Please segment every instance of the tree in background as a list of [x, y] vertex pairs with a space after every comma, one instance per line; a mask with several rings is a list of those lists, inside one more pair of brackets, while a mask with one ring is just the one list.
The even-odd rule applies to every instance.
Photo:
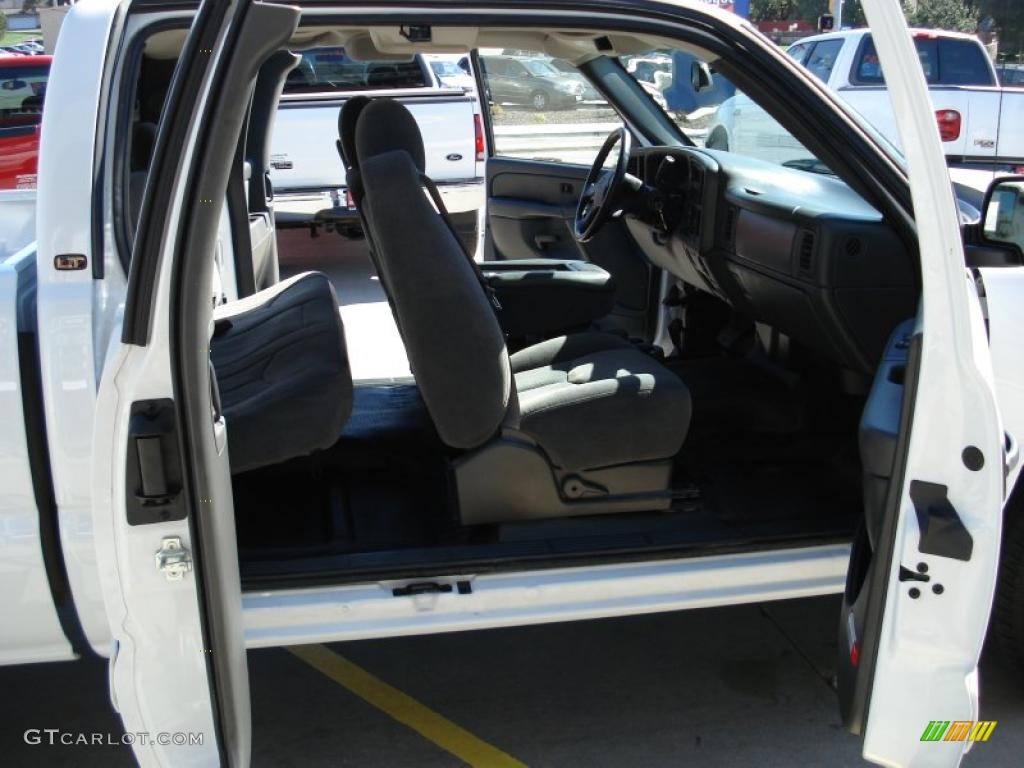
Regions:
[[38, 0], [23, 0], [22, 7], [22, 12], [26, 13], [30, 13], [36, 11], [40, 4]]
[[[909, 22], [913, 25], [962, 31], [975, 31], [981, 12], [973, 0], [918, 0], [915, 10], [910, 3], [905, 3], [906, 13]], [[752, 0], [750, 14], [752, 21], [799, 20], [814, 21], [821, 15], [829, 12], [830, 5], [829, 0]], [[844, 26], [856, 27], [866, 25], [866, 20], [859, 0], [846, 0], [843, 4], [842, 21]], [[1024, 4], [1019, 0], [987, 0], [988, 4], [1004, 6], [1006, 11], [1013, 7], [1019, 16], [1024, 9]]]
[[906, 15], [909, 23], [913, 26], [967, 32], [973, 32], [977, 30], [980, 17], [980, 11], [976, 4], [967, 0], [919, 0], [916, 10], [907, 9]]
[[0, 38], [2, 38], [6, 30], [7, 25], [7, 21], [6, 14], [0, 13]]
[[1024, 3], [1019, 0], [980, 0], [979, 9], [983, 19], [992, 18], [999, 41], [1000, 53], [1016, 54], [1024, 49]]
[[826, 13], [829, 5], [828, 0], [751, 0], [750, 9], [750, 17], [752, 21], [808, 20], [816, 19], [819, 15]]

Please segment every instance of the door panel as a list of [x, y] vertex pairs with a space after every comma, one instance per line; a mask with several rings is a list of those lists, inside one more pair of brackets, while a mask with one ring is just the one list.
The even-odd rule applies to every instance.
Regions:
[[[899, 6], [887, 0], [863, 0], [904, 144], [917, 231], [922, 289], [920, 308], [912, 332], [890, 342], [871, 398], [890, 403], [878, 409], [882, 449], [861, 443], [866, 470], [875, 462], [882, 489], [866, 492], [868, 503], [884, 498], [871, 535], [861, 534], [851, 560], [850, 578], [839, 626], [841, 702], [847, 727], [864, 735], [863, 756], [870, 761], [889, 766], [956, 766], [972, 742], [963, 736], [934, 743], [929, 723], [977, 720], [979, 704], [977, 666], [989, 618], [997, 569], [1004, 490], [1004, 433], [996, 401], [989, 341], [975, 279], [966, 273], [959, 218], [920, 61]], [[893, 436], [892, 415], [899, 411], [899, 423]], [[893, 443], [891, 458], [883, 444]]]
[[593, 240], [581, 245], [573, 237], [573, 221], [580, 192], [589, 167], [533, 160], [493, 157], [487, 162], [488, 226], [495, 259], [547, 258], [590, 261], [612, 273], [616, 283], [616, 308], [611, 319], [614, 326], [640, 337], [648, 335], [651, 311], [653, 269], [631, 238], [622, 222], [611, 220]]
[[[226, 196], [231, 183], [241, 192], [242, 172], [237, 151], [258, 65], [288, 40], [299, 20], [296, 8], [240, 0], [227, 4], [203, 2], [179, 60], [157, 139], [151, 181], [146, 185], [135, 241], [121, 337], [112, 341], [100, 381], [93, 438], [93, 515], [104, 600], [114, 642], [111, 658], [111, 694], [128, 732], [147, 732], [153, 737], [134, 741], [133, 750], [140, 765], [221, 765], [239, 767], [249, 764], [251, 723], [236, 535], [226, 431], [209, 354], [213, 307], [209, 292], [226, 240], [224, 207], [202, 204]], [[241, 229], [248, 241], [248, 221], [243, 217]], [[159, 740], [157, 733], [186, 735]]]

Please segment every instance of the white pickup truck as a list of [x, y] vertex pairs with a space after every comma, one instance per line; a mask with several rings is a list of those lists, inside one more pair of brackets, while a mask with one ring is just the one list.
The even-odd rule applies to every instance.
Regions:
[[[954, 766], [992, 730], [979, 721], [978, 661], [996, 600], [991, 639], [1022, 664], [1024, 513], [1017, 483], [1024, 418], [1024, 177], [1001, 179], [991, 190], [981, 225], [960, 227], [925, 78], [897, 2], [863, 0], [907, 157], [893, 155], [802, 68], [744, 21], [701, 2], [569, 0], [541, 8], [533, 0], [465, 1], [456, 8], [404, 0], [388, 3], [141, 0], [82, 0], [70, 9], [55, 55], [41, 133], [37, 241], [0, 263], [0, 663], [108, 657], [110, 694], [141, 766], [248, 766], [252, 731], [246, 649], [289, 645], [307, 660], [332, 651], [303, 645], [659, 612], [831, 594], [841, 597], [836, 665], [839, 712], [869, 760], [887, 766]], [[507, 47], [571, 60], [623, 118], [590, 166], [487, 155], [488, 251], [517, 258], [473, 265], [423, 191], [407, 110], [378, 99], [358, 117], [360, 209], [415, 378], [353, 382], [345, 337], [374, 338], [374, 321], [344, 320], [328, 276], [314, 271], [277, 281], [271, 205], [257, 168], [269, 159], [268, 134], [294, 47], [327, 39], [374, 60]], [[623, 66], [623, 58], [668, 49], [698, 57], [694, 84], [707, 83], [707, 68], [726, 71], [834, 172], [812, 173], [693, 144]], [[620, 309], [632, 295], [635, 340], [607, 331], [610, 311], [512, 339], [488, 287], [495, 276], [532, 293], [531, 314], [572, 312], [612, 286]], [[533, 249], [565, 257], [519, 259]]]
[[429, 64], [420, 54], [406, 60], [356, 61], [338, 46], [296, 50], [302, 58], [286, 78], [272, 133], [269, 179], [273, 187], [275, 212], [279, 226], [308, 225], [311, 221], [330, 222], [342, 232], [357, 226], [357, 217], [351, 199], [346, 197], [345, 170], [338, 155], [330, 152], [338, 136], [338, 113], [345, 100], [356, 94], [399, 100], [410, 109], [420, 128], [425, 147], [426, 173], [437, 185], [450, 213], [478, 211], [483, 201], [483, 127], [475, 91], [442, 85]]
[[[1024, 163], [1024, 90], [1000, 88], [992, 61], [977, 37], [944, 31], [918, 29], [910, 30], [926, 80], [947, 163], [978, 168], [1015, 167]], [[787, 54], [807, 68], [895, 146], [902, 147], [892, 101], [881, 71], [878, 53], [869, 30], [859, 29], [812, 36], [789, 46]], [[763, 157], [776, 162], [798, 161], [807, 154], [786, 136], [766, 114], [744, 96], [738, 96], [723, 102], [709, 128], [707, 146]]]

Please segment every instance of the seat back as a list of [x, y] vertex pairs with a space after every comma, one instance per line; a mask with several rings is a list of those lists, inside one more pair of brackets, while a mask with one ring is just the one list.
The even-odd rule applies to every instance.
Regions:
[[[346, 100], [339, 111], [338, 122], [338, 138], [336, 145], [339, 155], [346, 172], [346, 180], [350, 191], [355, 199], [357, 194], [355, 181], [358, 176], [358, 158], [355, 139], [357, 122], [364, 108], [371, 103], [371, 99], [364, 95], [357, 95]], [[361, 198], [361, 186], [359, 189]], [[356, 199], [357, 205], [360, 200]]]
[[[511, 373], [504, 336], [487, 297], [456, 239], [422, 192], [419, 167], [407, 151], [397, 150], [375, 155], [365, 149], [370, 143], [360, 142], [359, 151], [364, 194], [363, 207], [399, 328], [402, 333], [410, 365], [438, 433], [447, 446], [467, 450], [479, 447], [497, 434], [509, 414], [515, 412]], [[359, 140], [365, 123], [361, 121], [357, 129]]]
[[223, 413], [227, 421], [231, 470], [233, 474], [279, 463], [329, 447], [338, 440], [352, 408], [353, 388], [343, 326], [336, 295], [329, 279], [320, 272], [306, 272], [242, 299], [222, 305], [214, 309], [215, 328], [211, 346], [211, 362], [215, 371]]
[[[474, 257], [459, 237], [458, 232], [448, 213], [441, 194], [434, 182], [425, 174], [425, 149], [419, 127], [410, 111], [402, 103], [386, 98], [376, 100], [360, 109], [356, 126], [356, 142], [353, 151], [359, 164], [365, 159], [394, 150], [404, 151], [409, 155], [417, 172], [417, 182], [428, 194], [441, 222], [447, 227], [488, 299], [494, 311], [501, 311], [501, 306], [493, 289], [487, 281]], [[372, 235], [368, 235], [370, 245], [373, 250]]]

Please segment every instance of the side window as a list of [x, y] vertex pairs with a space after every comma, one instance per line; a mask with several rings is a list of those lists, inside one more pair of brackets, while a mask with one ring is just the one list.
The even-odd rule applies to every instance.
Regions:
[[786, 51], [787, 55], [799, 63], [803, 64], [811, 44], [805, 43], [797, 43], [790, 46]]
[[517, 50], [513, 53], [497, 52], [481, 52], [482, 78], [494, 136], [493, 152], [496, 156], [587, 165], [591, 164], [607, 135], [622, 124], [617, 115], [594, 87], [571, 63], [536, 52]]
[[880, 62], [874, 43], [870, 37], [865, 37], [856, 56], [851, 81], [858, 84], [867, 85], [880, 85], [884, 83]]
[[841, 40], [827, 40], [816, 43], [806, 63], [807, 69], [822, 81], [827, 83], [829, 79], [843, 44]]

